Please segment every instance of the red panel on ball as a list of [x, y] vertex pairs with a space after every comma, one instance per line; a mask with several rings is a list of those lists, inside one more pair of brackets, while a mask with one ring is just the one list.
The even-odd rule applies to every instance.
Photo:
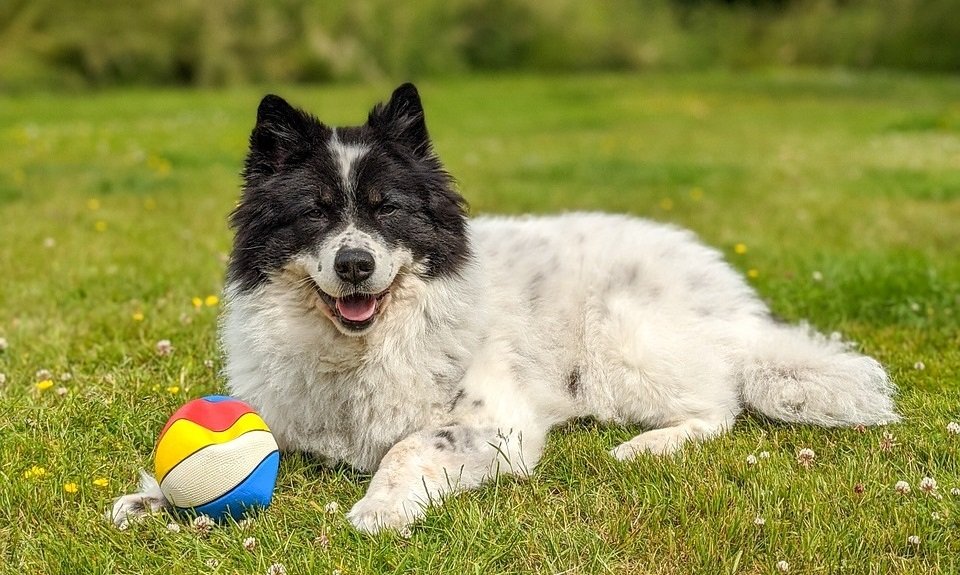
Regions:
[[180, 419], [186, 419], [194, 422], [212, 431], [223, 431], [232, 426], [243, 414], [255, 412], [247, 403], [234, 399], [209, 401], [205, 398], [200, 398], [186, 403], [172, 415], [160, 433], [158, 440], [162, 437], [173, 423]]

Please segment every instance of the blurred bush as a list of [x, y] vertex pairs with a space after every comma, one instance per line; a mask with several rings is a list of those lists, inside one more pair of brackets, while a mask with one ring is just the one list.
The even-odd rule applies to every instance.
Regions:
[[178, 84], [206, 86], [258, 82], [286, 82], [415, 77], [482, 70], [539, 70], [558, 71], [794, 65], [901, 68], [930, 71], [960, 71], [960, 0], [563, 0], [422, 0], [407, 3], [394, 0], [180, 0], [171, 3], [148, 0], [0, 0], [0, 90], [77, 88], [126, 84]]

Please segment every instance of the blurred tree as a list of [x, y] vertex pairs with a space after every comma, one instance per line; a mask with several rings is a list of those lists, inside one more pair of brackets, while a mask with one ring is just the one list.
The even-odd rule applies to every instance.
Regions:
[[410, 77], [480, 70], [599, 70], [673, 67], [801, 65], [900, 68], [951, 72], [960, 70], [960, 23], [957, 0], [605, 0], [599, 3], [573, 0], [421, 0], [412, 4], [387, 0], [181, 0], [174, 3], [149, 0], [0, 0], [0, 90], [47, 88], [77, 88], [129, 84], [219, 85], [258, 82], [288, 82]]

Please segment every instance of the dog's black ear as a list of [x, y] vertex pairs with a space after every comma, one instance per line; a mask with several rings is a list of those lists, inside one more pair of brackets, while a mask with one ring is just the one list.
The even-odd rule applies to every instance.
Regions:
[[272, 94], [264, 96], [258, 107], [256, 124], [250, 138], [250, 148], [245, 171], [248, 176], [253, 174], [268, 175], [274, 173], [287, 158], [307, 148], [310, 144], [313, 127], [319, 123], [308, 114], [293, 107], [282, 98]]
[[432, 151], [426, 126], [424, 112], [418, 91], [412, 83], [405, 83], [397, 88], [393, 93], [388, 103], [376, 105], [369, 115], [368, 124], [390, 139], [412, 151], [415, 156], [423, 158], [431, 155]]

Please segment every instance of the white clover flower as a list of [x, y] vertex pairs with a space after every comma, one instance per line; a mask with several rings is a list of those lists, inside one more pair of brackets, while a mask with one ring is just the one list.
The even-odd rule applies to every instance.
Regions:
[[252, 528], [254, 524], [254, 518], [244, 518], [237, 523], [238, 527], [242, 530], [246, 530]]
[[882, 435], [882, 438], [880, 442], [880, 447], [881, 451], [888, 452], [892, 451], [894, 447], [898, 445], [895, 437], [892, 433], [884, 431]]
[[46, 237], [43, 241], [43, 246], [48, 249], [55, 247], [56, 243], [55, 239], [51, 237]]
[[757, 456], [761, 459], [767, 459], [770, 457], [770, 453], [767, 451], [761, 451]]
[[927, 494], [931, 494], [935, 492], [937, 488], [937, 484], [936, 480], [931, 477], [923, 477], [919, 484], [920, 489]]
[[50, 370], [46, 369], [41, 369], [35, 372], [35, 377], [36, 381], [44, 381], [53, 379], [53, 375]]
[[324, 509], [326, 513], [330, 514], [334, 514], [338, 512], [339, 508], [339, 504], [335, 501], [331, 501], [325, 505]]
[[398, 530], [398, 535], [404, 539], [410, 539], [412, 536], [412, 531], [410, 527], [406, 525], [402, 527]]
[[915, 370], [920, 371], [924, 370], [925, 366], [924, 362], [920, 361], [916, 361], [913, 367], [914, 367]]
[[822, 282], [824, 277], [821, 271], [813, 271], [811, 275], [812, 279], [817, 282]]
[[757, 526], [764, 526], [765, 524], [765, 519], [762, 517], [758, 515], [759, 516], [756, 516], [754, 520], [754, 524]]
[[802, 467], [809, 468], [813, 464], [815, 457], [815, 453], [812, 449], [808, 448], [803, 448], [798, 452], [797, 457], [797, 461]]
[[208, 534], [213, 528], [215, 524], [212, 518], [206, 515], [199, 515], [193, 520], [193, 525], [197, 532], [202, 535]]
[[269, 566], [266, 572], [266, 575], [286, 575], [287, 571], [282, 563], [274, 563]]
[[785, 573], [789, 572], [790, 566], [788, 562], [784, 560], [782, 560], [777, 562], [776, 567], [778, 571], [782, 573]]
[[257, 540], [253, 537], [248, 537], [242, 541], [242, 545], [245, 550], [252, 552], [256, 548], [257, 544]]
[[1, 337], [0, 338], [0, 352], [6, 351], [7, 350], [9, 345], [7, 340], [5, 338]]
[[895, 484], [894, 489], [899, 493], [903, 495], [908, 494], [911, 490], [909, 483], [905, 481], [901, 480]]
[[960, 435], [960, 423], [952, 421], [947, 424], [946, 429], [949, 434]]
[[181, 529], [180, 525], [176, 523], [169, 523], [166, 527], [168, 531], [175, 533], [179, 533]]
[[65, 372], [60, 375], [60, 381], [62, 382], [66, 382], [71, 381], [73, 377], [72, 373], [68, 372]]
[[1, 372], [0, 373], [0, 385], [1, 385], [5, 384], [7, 379], [5, 374]]
[[205, 561], [205, 565], [209, 568], [212, 569], [216, 569], [219, 565], [220, 564], [219, 560], [212, 558]]
[[950, 494], [954, 496], [960, 496], [960, 488], [955, 487], [950, 490]]
[[746, 457], [746, 463], [751, 466], [756, 465], [758, 461], [757, 457], [751, 454]]
[[163, 339], [158, 341], [155, 346], [156, 353], [160, 356], [168, 356], [172, 354], [175, 349], [172, 345], [171, 341], [167, 339]]
[[907, 543], [914, 546], [919, 546], [921, 542], [920, 538], [916, 535], [912, 535], [907, 538]]

